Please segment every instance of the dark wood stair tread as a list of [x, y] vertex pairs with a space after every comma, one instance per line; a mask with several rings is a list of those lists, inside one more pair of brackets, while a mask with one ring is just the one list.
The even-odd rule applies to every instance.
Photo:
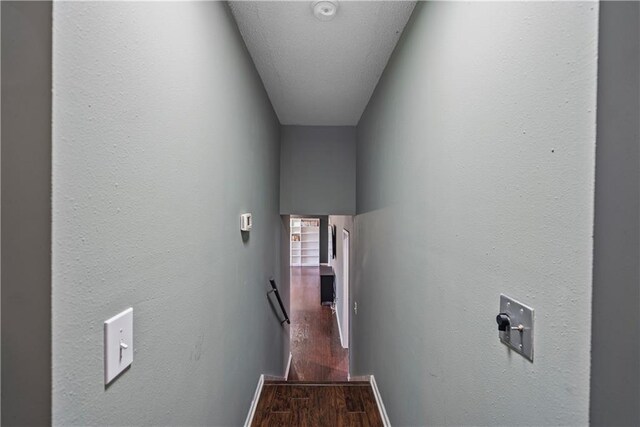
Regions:
[[274, 380], [265, 380], [265, 385], [292, 385], [315, 386], [329, 386], [334, 385], [349, 386], [351, 385], [368, 386], [371, 384], [367, 381], [329, 381], [325, 382], [321, 381], [296, 381]]
[[294, 426], [383, 426], [382, 420], [371, 385], [365, 381], [335, 381], [329, 382], [307, 381], [265, 381], [258, 402], [255, 414], [252, 422], [252, 426], [270, 426], [275, 425]]

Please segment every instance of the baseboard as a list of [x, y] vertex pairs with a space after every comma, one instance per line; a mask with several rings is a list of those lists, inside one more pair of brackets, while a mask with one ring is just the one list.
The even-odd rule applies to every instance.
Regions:
[[386, 427], [390, 427], [391, 425], [384, 405], [378, 388], [374, 376], [375, 375], [371, 375], [369, 380], [376, 400], [384, 426]]
[[292, 362], [292, 353], [290, 352], [289, 354], [288, 361], [285, 372], [284, 377], [285, 380], [288, 380], [290, 369]]
[[345, 345], [341, 327], [341, 324], [339, 315], [339, 311], [336, 309], [335, 311], [339, 334], [340, 340], [341, 345], [343, 349], [347, 349], [348, 348], [348, 344], [346, 347]]
[[250, 409], [244, 424], [245, 427], [250, 427], [253, 420], [264, 383], [265, 377], [264, 375], [260, 375], [256, 390], [254, 394], [254, 397], [251, 403]]
[[362, 382], [360, 381], [369, 382], [371, 381], [371, 375], [367, 375], [351, 376], [351, 374], [348, 375], [348, 380], [351, 381], [355, 381]]

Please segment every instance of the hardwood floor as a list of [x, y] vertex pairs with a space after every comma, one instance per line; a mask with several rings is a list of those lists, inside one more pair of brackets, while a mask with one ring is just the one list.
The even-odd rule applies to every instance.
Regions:
[[291, 271], [291, 344], [292, 362], [288, 380], [311, 381], [346, 381], [348, 376], [348, 350], [342, 348], [335, 314], [332, 314], [331, 307], [320, 305], [320, 284], [319, 267], [293, 267]]
[[307, 384], [278, 382], [264, 384], [252, 424], [254, 426], [366, 426], [377, 427], [383, 425], [373, 392], [369, 383], [363, 382], [330, 383], [318, 384]]

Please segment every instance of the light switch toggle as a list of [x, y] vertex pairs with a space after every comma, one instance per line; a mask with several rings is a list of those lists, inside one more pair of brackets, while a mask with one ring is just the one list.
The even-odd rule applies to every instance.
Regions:
[[124, 358], [123, 357], [123, 351], [128, 349], [129, 347], [128, 345], [121, 340], [119, 345], [120, 353], [120, 359]]

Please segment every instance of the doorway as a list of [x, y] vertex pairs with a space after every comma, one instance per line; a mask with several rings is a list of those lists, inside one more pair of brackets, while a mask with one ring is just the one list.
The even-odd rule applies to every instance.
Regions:
[[[342, 252], [336, 254], [333, 249], [336, 243], [329, 233], [329, 216], [316, 215], [312, 217], [292, 216], [290, 220], [290, 304], [291, 317], [290, 342], [291, 362], [288, 369], [288, 380], [321, 382], [342, 381], [348, 380], [349, 370], [349, 357], [348, 350], [343, 344], [343, 338], [339, 320], [342, 315], [343, 307], [336, 304], [343, 299], [342, 288], [337, 287], [334, 270], [342, 271], [342, 266], [336, 264], [342, 257]], [[341, 247], [341, 239], [337, 244]]]

